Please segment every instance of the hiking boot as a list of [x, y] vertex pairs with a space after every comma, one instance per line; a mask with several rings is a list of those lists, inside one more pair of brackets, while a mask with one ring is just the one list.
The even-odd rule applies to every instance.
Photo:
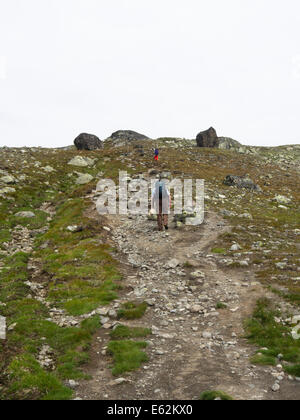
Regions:
[[168, 225], [166, 225], [165, 228], [167, 231], [169, 229]]

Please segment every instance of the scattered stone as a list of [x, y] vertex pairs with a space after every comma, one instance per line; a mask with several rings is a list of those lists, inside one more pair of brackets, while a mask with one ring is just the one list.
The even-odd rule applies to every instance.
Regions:
[[253, 218], [253, 217], [250, 213], [246, 212], [242, 214], [241, 214], [237, 217], [242, 218], [243, 218], [252, 220]]
[[230, 249], [232, 251], [237, 251], [241, 250], [241, 246], [237, 243], [235, 245], [234, 243]]
[[177, 259], [173, 259], [171, 260], [166, 264], [167, 268], [172, 269], [173, 269], [179, 266], [180, 265], [180, 261], [177, 260]]
[[293, 201], [291, 199], [281, 195], [278, 195], [274, 197], [274, 201], [275, 201], [279, 204], [284, 205], [289, 204]]
[[209, 332], [203, 332], [202, 335], [203, 338], [206, 339], [211, 339], [212, 338], [212, 334]]
[[65, 229], [68, 231], [74, 233], [80, 232], [84, 229], [80, 226], [75, 225], [73, 226], [69, 226]]
[[8, 185], [16, 184], [16, 180], [13, 176], [7, 175], [8, 176], [4, 176], [0, 178], [0, 182], [1, 182]]
[[205, 279], [205, 275], [202, 271], [198, 270], [194, 272], [193, 271], [190, 275], [190, 278], [195, 280], [200, 279]]
[[50, 166], [47, 166], [43, 168], [44, 171], [48, 173], [52, 173], [56, 171], [55, 170], [54, 168]]
[[128, 383], [129, 381], [128, 379], [124, 378], [119, 378], [115, 380], [114, 380], [109, 383], [110, 386], [116, 386], [121, 385], [125, 383]]
[[245, 260], [241, 260], [243, 261], [239, 261], [239, 265], [242, 267], [248, 267], [249, 266], [249, 262]]
[[72, 389], [73, 389], [77, 388], [80, 384], [77, 382], [73, 380], [69, 380], [68, 383], [69, 387]]
[[76, 184], [79, 185], [85, 185], [91, 182], [94, 178], [92, 175], [88, 174], [81, 174], [76, 181]]
[[275, 266], [280, 269], [283, 270], [287, 267], [287, 263], [285, 262], [277, 262], [279, 263], [275, 263]]
[[185, 220], [185, 224], [188, 226], [199, 226], [203, 224], [204, 220], [204, 218], [202, 217], [187, 217]]
[[204, 309], [199, 305], [193, 305], [190, 310], [192, 313], [198, 313], [202, 311]]
[[280, 390], [280, 385], [277, 383], [275, 383], [272, 387], [272, 391], [275, 392], [281, 391]]

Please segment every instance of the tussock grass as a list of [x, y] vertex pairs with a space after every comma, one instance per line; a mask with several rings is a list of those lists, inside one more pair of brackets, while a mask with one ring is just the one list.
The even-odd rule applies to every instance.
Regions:
[[226, 249], [222, 248], [214, 248], [210, 251], [213, 253], [218, 254], [226, 254], [227, 250], [226, 252]]
[[11, 379], [11, 384], [8, 390], [7, 399], [18, 397], [23, 400], [22, 396], [26, 395], [26, 399], [33, 399], [38, 398], [44, 400], [69, 400], [72, 396], [72, 391], [63, 385], [61, 382], [55, 375], [45, 371], [39, 364], [32, 355], [26, 354], [15, 358], [10, 365], [8, 369]]
[[247, 337], [250, 341], [265, 350], [259, 350], [258, 354], [253, 358], [253, 362], [261, 364], [269, 364], [274, 365], [277, 357], [280, 353], [283, 360], [292, 364], [285, 370], [290, 371], [297, 370], [297, 364], [299, 367], [300, 359], [300, 344], [299, 340], [294, 340], [291, 335], [291, 328], [276, 322], [275, 317], [280, 317], [280, 312], [273, 309], [270, 301], [266, 299], [258, 300], [258, 302], [252, 318], [246, 321], [245, 326]]
[[115, 340], [117, 339], [130, 338], [137, 338], [146, 337], [152, 333], [151, 329], [138, 327], [131, 328], [123, 325], [118, 325], [110, 334], [111, 338]]
[[218, 302], [216, 306], [216, 309], [227, 309], [228, 306], [224, 303], [222, 302]]
[[124, 318], [128, 320], [142, 318], [146, 311], [148, 307], [147, 303], [135, 304], [137, 303], [132, 302], [128, 302], [123, 305], [123, 308], [118, 311], [118, 317], [120, 318]]
[[[29, 277], [27, 266], [29, 256], [23, 253], [18, 253], [6, 259], [7, 268], [1, 274], [0, 302], [6, 301], [6, 305], [1, 310], [1, 314], [7, 318], [9, 326], [14, 325], [13, 331], [8, 332], [6, 342], [0, 343], [0, 350], [1, 381], [6, 387], [2, 390], [3, 398], [8, 399], [14, 398], [21, 399], [63, 399], [70, 397], [72, 393], [61, 384], [62, 379], [74, 379], [84, 377], [79, 366], [88, 359], [87, 351], [93, 334], [100, 326], [100, 317], [94, 317], [83, 322], [79, 328], [62, 328], [47, 320], [49, 316], [48, 308], [33, 298], [28, 297], [30, 290], [25, 283]], [[53, 356], [57, 366], [55, 372], [47, 372], [36, 362], [36, 358], [43, 344], [47, 344], [55, 351]]]
[[141, 350], [147, 348], [147, 343], [143, 342], [123, 341], [111, 341], [108, 346], [108, 350], [110, 354], [112, 354], [114, 362], [114, 366], [112, 369], [112, 374], [116, 376], [124, 373], [138, 369], [142, 364], [148, 361], [148, 357], [146, 353]]
[[200, 399], [202, 401], [213, 401], [217, 399], [220, 399], [224, 401], [232, 401], [233, 399], [232, 397], [221, 391], [206, 391], [201, 394]]

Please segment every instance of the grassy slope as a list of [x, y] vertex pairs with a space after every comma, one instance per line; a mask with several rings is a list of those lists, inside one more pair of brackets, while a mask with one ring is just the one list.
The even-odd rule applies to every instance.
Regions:
[[[81, 315], [109, 302], [115, 298], [120, 279], [117, 262], [112, 258], [101, 223], [92, 222], [84, 216], [89, 204], [83, 197], [95, 187], [95, 182], [83, 187], [74, 187], [75, 176], [69, 175], [76, 171], [96, 175], [100, 170], [107, 177], [117, 179], [119, 169], [125, 169], [129, 172], [146, 171], [153, 166], [151, 143], [144, 147], [145, 154], [142, 158], [134, 148], [108, 149], [100, 152], [82, 153], [99, 159], [94, 168], [87, 169], [69, 167], [66, 162], [79, 153], [73, 150], [63, 151], [33, 150], [24, 154], [10, 150], [0, 152], [0, 169], [5, 169], [16, 176], [26, 175], [26, 179], [15, 186], [17, 192], [10, 195], [15, 201], [1, 199], [0, 208], [0, 259], [5, 267], [0, 276], [0, 301], [7, 305], [0, 308], [2, 316], [7, 316], [9, 325], [16, 324], [5, 343], [0, 343], [0, 397], [11, 399], [66, 399], [71, 397], [71, 391], [63, 385], [63, 380], [81, 377], [80, 365], [86, 361], [93, 332], [99, 327], [99, 319], [95, 317], [83, 322], [80, 328], [62, 328], [49, 321], [49, 311], [46, 306], [29, 297], [31, 291], [24, 283], [31, 277], [27, 266], [29, 257], [38, 258], [43, 269], [48, 290], [48, 300], [57, 307], [65, 309], [70, 315]], [[174, 175], [206, 179], [208, 196], [207, 207], [215, 210], [226, 209], [242, 213], [246, 211], [252, 214], [254, 220], [229, 217], [234, 232], [220, 237], [214, 248], [222, 251], [222, 256], [231, 257], [233, 253], [229, 250], [234, 240], [238, 241], [261, 282], [275, 289], [289, 300], [299, 304], [300, 286], [294, 279], [299, 277], [299, 237], [294, 229], [299, 229], [300, 176], [292, 168], [288, 172], [268, 158], [268, 162], [259, 158], [227, 151], [191, 148], [187, 147], [182, 155], [177, 149], [162, 144], [161, 157], [158, 168], [172, 171]], [[38, 229], [47, 225], [46, 214], [38, 210], [45, 201], [53, 204], [57, 212], [46, 233], [37, 235], [32, 256], [21, 253], [9, 258], [1, 254], [3, 243], [9, 241], [11, 236], [10, 230], [19, 224], [28, 225], [29, 229]], [[221, 184], [227, 174], [247, 174], [263, 188], [263, 194], [244, 193]], [[57, 368], [53, 373], [41, 369], [35, 358], [44, 343], [54, 349]], [[272, 200], [276, 194], [284, 194], [294, 198], [286, 210], [280, 209]], [[33, 210], [37, 216], [30, 220], [17, 220], [13, 215], [20, 210]], [[57, 171], [52, 174], [45, 173], [34, 164], [41, 161], [41, 167], [50, 165]], [[74, 234], [66, 231], [66, 226], [75, 224], [82, 226], [82, 231]], [[275, 263], [284, 260], [287, 264], [284, 270], [277, 268]], [[120, 344], [112, 344], [111, 352], [116, 354]], [[138, 349], [138, 359], [144, 357]], [[219, 194], [226, 194], [226, 199], [220, 198]], [[253, 243], [261, 244], [253, 250]]]
[[[40, 228], [47, 225], [47, 215], [37, 209], [46, 201], [56, 208], [57, 212], [47, 231], [36, 236], [33, 254], [17, 253], [11, 257], [1, 256], [4, 267], [0, 279], [0, 301], [7, 305], [1, 308], [1, 315], [8, 317], [8, 326], [15, 326], [8, 334], [6, 342], [0, 344], [1, 384], [0, 390], [1, 398], [12, 399], [69, 399], [73, 393], [63, 385], [63, 380], [83, 377], [79, 368], [88, 358], [88, 350], [93, 334], [100, 326], [99, 317], [93, 317], [82, 322], [80, 328], [62, 328], [49, 321], [49, 308], [31, 297], [29, 287], [24, 284], [31, 278], [27, 265], [30, 257], [37, 258], [43, 270], [43, 281], [47, 284], [49, 301], [55, 306], [66, 310], [66, 314], [77, 315], [88, 313], [94, 309], [109, 302], [115, 298], [120, 276], [117, 263], [110, 255], [110, 246], [100, 243], [104, 233], [100, 221], [92, 223], [84, 214], [91, 204], [82, 197], [95, 186], [74, 187], [76, 176], [69, 176], [75, 170], [94, 174], [103, 171], [113, 175], [115, 171], [101, 160], [94, 169], [80, 169], [68, 166], [66, 162], [79, 153], [74, 152], [37, 150], [23, 155], [19, 151], [15, 153], [10, 150], [2, 154], [0, 162], [1, 169], [5, 169], [17, 177], [25, 174], [27, 178], [15, 186], [16, 192], [10, 195], [14, 200], [1, 199], [0, 211], [1, 243], [11, 240], [10, 230], [17, 225], [27, 226], [30, 230]], [[47, 343], [53, 350], [57, 369], [53, 372], [46, 371], [37, 363], [36, 358], [41, 348]], [[37, 216], [32, 219], [19, 219], [13, 215], [20, 210], [32, 210]], [[57, 171], [51, 175], [34, 166], [37, 161], [41, 162], [41, 167], [50, 165]], [[82, 231], [74, 234], [67, 231], [65, 227], [76, 224], [82, 226]]]

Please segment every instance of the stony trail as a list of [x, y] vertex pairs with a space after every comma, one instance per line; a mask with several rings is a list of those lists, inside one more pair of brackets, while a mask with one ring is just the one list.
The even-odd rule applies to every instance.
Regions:
[[[112, 376], [110, 369], [111, 359], [106, 350], [109, 339], [109, 330], [101, 329], [92, 345], [91, 362], [86, 371], [93, 379], [81, 382], [76, 392], [76, 398], [86, 400], [186, 400], [197, 399], [204, 390], [222, 390], [237, 399], [267, 400], [276, 399], [293, 399], [299, 397], [297, 386], [289, 380], [280, 367], [251, 366], [250, 358], [256, 350], [243, 337], [243, 320], [252, 314], [255, 304], [259, 298], [269, 294], [255, 281], [253, 273], [248, 269], [226, 269], [218, 263], [219, 256], [208, 254], [218, 236], [231, 228], [215, 213], [209, 213], [202, 227], [187, 227], [183, 230], [170, 228], [168, 232], [158, 232], [156, 223], [143, 216], [110, 216], [108, 223], [112, 234], [111, 238], [119, 250], [118, 258], [122, 261], [125, 291], [113, 306], [116, 310], [123, 301], [146, 301], [149, 307], [143, 319], [121, 323], [132, 327], [139, 326], [152, 328], [147, 350], [149, 361], [138, 371], [125, 375], [119, 380]], [[280, 380], [280, 392], [271, 391], [276, 380]], [[227, 309], [216, 309], [218, 302], [226, 303]]]

